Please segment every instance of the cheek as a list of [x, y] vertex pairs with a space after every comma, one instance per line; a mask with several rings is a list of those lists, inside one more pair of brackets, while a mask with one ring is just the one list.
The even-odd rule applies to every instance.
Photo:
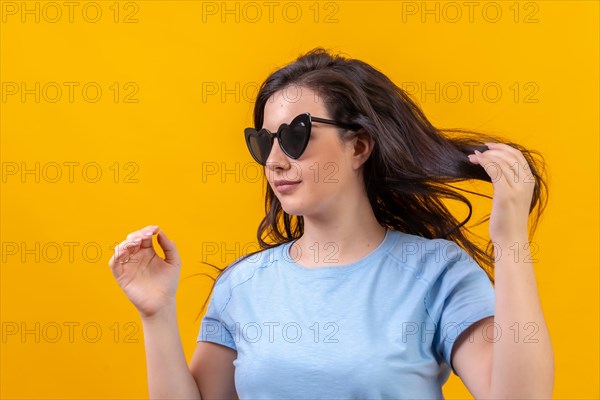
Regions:
[[344, 181], [338, 162], [333, 161], [319, 161], [302, 170], [303, 180], [308, 194], [315, 193], [325, 194], [326, 193], [332, 193], [337, 192]]
[[305, 163], [302, 166], [302, 173], [311, 179], [313, 183], [333, 183], [341, 180], [340, 173], [345, 166], [342, 164], [345, 162], [344, 158], [344, 154], [337, 141], [330, 142], [324, 143], [318, 148], [319, 152], [315, 151], [311, 152]]
[[348, 166], [343, 154], [338, 151], [331, 151], [330, 156], [321, 158], [318, 164], [318, 169], [316, 165], [312, 168], [318, 173], [318, 178], [316, 182], [328, 185], [333, 186], [332, 191], [336, 187], [342, 185], [347, 181], [348, 173]]
[[290, 164], [290, 168], [282, 174], [282, 179], [285, 179], [293, 181], [301, 180], [304, 181], [305, 179], [306, 171], [310, 172], [307, 166], [301, 165], [295, 162]]

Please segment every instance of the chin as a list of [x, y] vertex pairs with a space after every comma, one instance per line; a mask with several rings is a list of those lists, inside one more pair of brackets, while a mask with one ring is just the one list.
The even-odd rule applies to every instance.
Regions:
[[286, 199], [282, 201], [280, 198], [280, 203], [282, 208], [287, 214], [292, 215], [300, 216], [305, 214], [306, 208], [304, 205], [300, 205]]
[[292, 215], [299, 216], [304, 215], [304, 211], [298, 208], [294, 207], [285, 207], [282, 203], [282, 208], [287, 214]]

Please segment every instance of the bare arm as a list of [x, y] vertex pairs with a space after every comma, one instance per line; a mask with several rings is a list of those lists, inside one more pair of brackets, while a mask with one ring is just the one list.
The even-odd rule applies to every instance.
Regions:
[[[490, 150], [469, 156], [470, 161], [484, 166], [494, 185], [494, 195], [490, 220], [490, 237], [494, 245], [494, 254], [498, 256], [495, 265], [495, 310], [493, 319], [474, 329], [478, 339], [474, 342], [463, 339], [457, 348], [454, 363], [455, 368], [469, 389], [474, 388], [475, 396], [496, 399], [552, 399], [554, 380], [554, 355], [550, 336], [543, 314], [529, 248], [528, 222], [532, 197], [536, 183], [527, 160], [518, 149], [503, 143], [485, 143]], [[489, 322], [496, 324], [500, 330], [517, 330], [518, 335], [509, 334], [492, 341], [484, 335]], [[527, 333], [533, 327], [536, 338], [521, 335], [521, 331]]]
[[[181, 260], [174, 242], [167, 238], [164, 232], [158, 230], [158, 226], [152, 225], [131, 233], [115, 248], [115, 252], [108, 263], [117, 282], [140, 313], [144, 332], [149, 394], [149, 399], [183, 399], [204, 400], [229, 398], [237, 399], [234, 383], [234, 362], [238, 353], [232, 348], [208, 342], [199, 342], [191, 362], [191, 370], [187, 364], [180, 337], [177, 321], [175, 296], [181, 267]], [[152, 236], [158, 232], [157, 239], [165, 254], [165, 260], [157, 256], [152, 243]]]
[[[552, 399], [554, 380], [554, 355], [548, 330], [544, 318], [537, 291], [533, 266], [527, 261], [514, 261], [514, 257], [503, 255], [496, 263], [496, 295], [495, 316], [482, 319], [461, 334], [454, 346], [452, 363], [465, 385], [476, 399], [488, 398], [495, 399]], [[526, 260], [531, 257], [528, 249], [521, 258]], [[498, 326], [499, 335], [487, 328]], [[515, 244], [501, 244], [506, 248]], [[531, 339], [531, 328], [536, 335]], [[524, 239], [519, 243], [526, 243]]]
[[201, 396], [203, 400], [221, 399], [239, 399], [237, 394], [234, 381], [235, 369], [233, 362], [237, 357], [237, 351], [224, 345], [206, 341], [199, 341], [190, 363], [190, 369], [200, 389]]
[[146, 356], [149, 395], [149, 399], [190, 399], [201, 400], [199, 389], [188, 367], [180, 337], [177, 321], [175, 303], [172, 303], [159, 314], [150, 317], [142, 318]]
[[165, 308], [165, 312], [152, 318], [142, 318], [146, 352], [149, 395], [149, 399], [192, 399], [197, 400], [228, 399], [238, 400], [234, 382], [234, 375], [235, 369], [233, 362], [237, 357], [237, 352], [229, 347], [214, 343], [202, 341], [198, 342], [189, 367], [186, 361], [177, 325], [175, 305]]

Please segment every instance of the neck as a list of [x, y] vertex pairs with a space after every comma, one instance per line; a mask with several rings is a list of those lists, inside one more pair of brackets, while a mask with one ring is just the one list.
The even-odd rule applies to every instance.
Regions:
[[376, 219], [366, 195], [353, 197], [357, 201], [340, 201], [337, 206], [332, 206], [328, 212], [320, 215], [304, 215], [304, 235], [296, 241], [290, 250], [290, 256], [298, 263], [306, 267], [332, 266], [349, 264], [362, 258], [374, 250], [384, 239], [386, 232], [386, 228], [380, 225]]

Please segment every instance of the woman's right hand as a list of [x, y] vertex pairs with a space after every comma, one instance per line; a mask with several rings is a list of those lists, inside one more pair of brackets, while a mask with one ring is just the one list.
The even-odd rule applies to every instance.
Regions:
[[[130, 300], [138, 310], [143, 318], [154, 316], [167, 306], [174, 303], [181, 267], [181, 260], [175, 244], [156, 226], [148, 226], [128, 235], [125, 240], [115, 247], [114, 253], [108, 263], [117, 282]], [[166, 255], [164, 260], [156, 252], [153, 246], [152, 236], [158, 232], [157, 240]]]

